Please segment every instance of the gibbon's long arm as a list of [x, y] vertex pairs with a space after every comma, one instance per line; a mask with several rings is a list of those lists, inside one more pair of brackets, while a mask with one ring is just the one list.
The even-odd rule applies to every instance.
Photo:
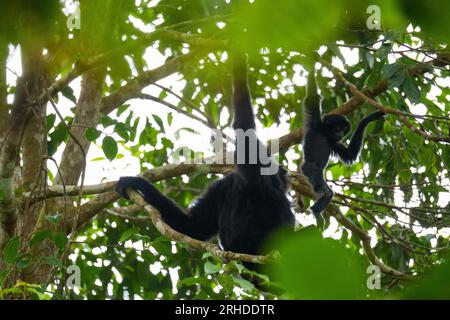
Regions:
[[312, 127], [316, 127], [322, 122], [321, 115], [321, 99], [318, 93], [315, 75], [314, 72], [314, 67], [312, 67], [308, 75], [307, 85], [306, 92], [306, 96], [304, 102], [305, 113], [307, 126]]
[[247, 62], [247, 58], [246, 54], [234, 50], [231, 54], [233, 85], [233, 98], [234, 120], [233, 127], [236, 133], [236, 144], [235, 159], [237, 162], [237, 172], [249, 182], [254, 181], [256, 177], [260, 175], [261, 162], [260, 153], [267, 152], [266, 147], [258, 140], [255, 129], [256, 128], [255, 121], [248, 82]]
[[126, 190], [130, 188], [135, 190], [143, 196], [144, 200], [159, 211], [163, 220], [175, 230], [198, 240], [207, 240], [218, 232], [218, 215], [220, 207], [223, 203], [223, 199], [225, 199], [224, 189], [225, 184], [230, 182], [225, 179], [220, 180], [214, 183], [208, 190], [203, 197], [198, 199], [194, 205], [187, 214], [171, 200], [165, 196], [155, 187], [142, 177], [121, 177], [117, 185], [116, 190], [122, 197], [127, 198]]
[[332, 145], [333, 150], [345, 164], [350, 164], [356, 160], [360, 152], [362, 145], [364, 137], [364, 133], [365, 129], [370, 122], [375, 121], [381, 119], [385, 116], [385, 112], [377, 111], [362, 119], [354, 132], [348, 147], [345, 147], [343, 144], [339, 143]]
[[247, 57], [244, 53], [238, 52], [232, 52], [231, 57], [232, 61], [233, 91], [233, 105], [235, 116], [233, 126], [234, 130], [241, 129], [245, 131], [249, 129], [255, 129], [255, 118], [251, 101], [251, 97], [248, 82]]

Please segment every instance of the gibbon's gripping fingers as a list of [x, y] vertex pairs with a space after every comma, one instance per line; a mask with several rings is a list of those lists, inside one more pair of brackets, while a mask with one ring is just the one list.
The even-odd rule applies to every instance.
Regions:
[[318, 214], [314, 214], [316, 221], [317, 227], [320, 229], [318, 230], [324, 231], [325, 227], [325, 221], [323, 217], [322, 213], [316, 213]]
[[132, 189], [138, 192], [142, 195], [143, 193], [144, 187], [150, 184], [148, 181], [141, 177], [130, 176], [126, 176], [120, 178], [116, 185], [115, 191], [122, 197], [129, 200], [129, 197], [127, 191], [128, 189]]

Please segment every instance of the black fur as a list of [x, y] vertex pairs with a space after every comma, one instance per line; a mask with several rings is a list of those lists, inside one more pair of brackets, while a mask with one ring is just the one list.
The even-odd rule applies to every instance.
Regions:
[[[127, 198], [127, 188], [136, 190], [143, 195], [144, 199], [161, 213], [163, 220], [176, 230], [191, 237], [201, 240], [207, 240], [218, 233], [222, 249], [240, 253], [255, 254], [261, 254], [262, 245], [266, 239], [272, 232], [281, 227], [294, 228], [294, 216], [285, 193], [286, 189], [285, 171], [281, 167], [275, 175], [261, 175], [260, 170], [263, 165], [258, 157], [256, 164], [245, 163], [237, 165], [235, 171], [214, 183], [209, 187], [204, 195], [196, 201], [194, 205], [187, 214], [146, 180], [139, 177], [122, 177], [117, 184], [116, 191], [122, 196]], [[247, 80], [247, 69], [246, 56], [236, 53], [232, 56], [233, 66], [233, 105], [235, 113], [233, 128], [242, 130], [255, 129], [255, 122]], [[260, 142], [258, 148], [266, 148]], [[245, 147], [247, 155], [248, 143]]]
[[302, 171], [308, 178], [315, 191], [324, 194], [311, 208], [316, 218], [318, 225], [323, 226], [323, 218], [320, 213], [326, 209], [333, 196], [333, 192], [328, 186], [324, 178], [323, 172], [329, 161], [330, 155], [336, 155], [346, 164], [350, 164], [356, 160], [360, 152], [364, 136], [364, 132], [366, 127], [370, 122], [383, 119], [385, 114], [379, 111], [371, 114], [360, 121], [347, 148], [340, 142], [351, 130], [350, 124], [345, 116], [334, 114], [326, 115], [322, 118], [321, 111], [321, 99], [317, 91], [316, 81], [312, 70], [308, 76], [307, 95], [304, 102], [306, 125], [303, 145], [304, 153], [304, 161], [302, 167]]

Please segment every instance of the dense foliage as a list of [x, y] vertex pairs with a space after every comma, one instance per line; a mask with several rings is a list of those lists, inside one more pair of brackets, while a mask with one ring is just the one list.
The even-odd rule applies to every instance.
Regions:
[[[28, 1], [1, 4], [2, 73], [6, 73], [6, 63], [15, 50], [21, 50], [23, 74], [27, 71], [27, 54], [42, 54], [46, 88], [59, 79], [72, 78], [65, 85], [50, 92], [64, 119], [57, 115], [42, 88], [45, 110], [45, 150], [33, 157], [45, 158], [45, 176], [32, 176], [42, 184], [15, 184], [16, 212], [38, 212], [39, 219], [23, 220], [31, 225], [20, 232], [10, 232], [1, 245], [0, 297], [95, 299], [158, 299], [311, 298], [450, 298], [450, 276], [448, 254], [450, 231], [449, 169], [450, 165], [450, 89], [448, 41], [450, 3], [446, 1], [377, 1], [381, 15], [381, 29], [368, 30], [366, 23], [371, 14], [365, 11], [373, 1], [279, 1], [179, 0], [141, 1]], [[86, 150], [90, 147], [86, 163], [89, 184], [100, 184], [125, 173], [118, 161], [138, 163], [140, 173], [174, 163], [174, 153], [190, 150], [198, 157], [208, 153], [194, 142], [217, 129], [231, 135], [231, 85], [227, 47], [237, 45], [249, 53], [249, 80], [259, 126], [268, 139], [283, 137], [279, 158], [295, 183], [303, 156], [300, 142], [303, 119], [301, 104], [305, 95], [305, 54], [317, 49], [321, 60], [316, 64], [324, 111], [346, 114], [354, 127], [363, 116], [375, 111], [375, 106], [354, 97], [348, 86], [335, 75], [339, 71], [351, 84], [386, 108], [387, 120], [369, 126], [360, 161], [348, 167], [333, 159], [326, 176], [335, 193], [333, 203], [341, 213], [367, 235], [375, 256], [385, 265], [414, 278], [406, 281], [382, 273], [380, 289], [370, 290], [366, 284], [368, 266], [372, 263], [360, 236], [327, 214], [327, 229], [322, 236], [311, 224], [312, 216], [305, 210], [311, 203], [310, 195], [294, 187], [289, 192], [300, 226], [295, 237], [276, 236], [282, 258], [262, 275], [246, 270], [239, 261], [224, 261], [209, 253], [191, 250], [188, 245], [159, 234], [149, 218], [147, 212], [116, 196], [107, 188], [96, 195], [85, 184], [80, 203], [77, 195], [52, 197], [38, 208], [33, 198], [47, 186], [83, 184], [81, 153], [73, 138], [77, 136]], [[154, 170], [147, 177], [185, 209], [218, 176], [209, 167], [199, 166], [195, 171], [165, 174]], [[13, 116], [19, 83], [6, 83], [0, 117]], [[58, 285], [72, 263], [80, 268], [80, 287], [73, 289]], [[287, 289], [270, 293], [262, 291], [251, 282], [251, 278]], [[81, 28], [67, 29], [66, 22], [80, 4]], [[44, 281], [26, 277], [42, 264], [48, 278]], [[7, 189], [3, 184], [0, 190], [0, 215], [7, 210]], [[7, 141], [9, 121], [0, 122], [0, 142]], [[99, 173], [89, 168], [100, 163], [107, 171]], [[19, 167], [28, 154], [21, 148]], [[83, 217], [72, 230], [73, 217]], [[34, 75], [38, 87], [43, 77]], [[2, 155], [9, 151], [2, 143]], [[63, 151], [71, 161], [63, 161]], [[40, 161], [34, 172], [41, 172]]]

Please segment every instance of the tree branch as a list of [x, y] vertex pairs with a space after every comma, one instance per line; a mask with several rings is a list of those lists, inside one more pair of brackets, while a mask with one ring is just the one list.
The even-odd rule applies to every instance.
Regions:
[[165, 223], [158, 212], [145, 202], [141, 195], [132, 190], [128, 190], [127, 192], [131, 200], [143, 208], [149, 215], [154, 225], [160, 233], [172, 239], [183, 243], [196, 250], [205, 251], [209, 252], [214, 255], [229, 260], [235, 260], [253, 263], [261, 264], [275, 260], [279, 255], [279, 253], [275, 251], [265, 256], [260, 256], [221, 250], [218, 245], [210, 242], [201, 241], [190, 237], [175, 230]]
[[[113, 50], [95, 56], [83, 61], [77, 61], [73, 69], [60, 79], [56, 81], [51, 85], [47, 89], [52, 96], [59, 92], [68, 85], [75, 79], [87, 71], [106, 64], [116, 58], [130, 53], [139, 48], [149, 45], [160, 38], [164, 38], [191, 44], [193, 47], [198, 46], [206, 48], [221, 48], [226, 47], [227, 42], [222, 40], [216, 40], [206, 39], [198, 35], [179, 32], [171, 29], [174, 26], [167, 26], [145, 35], [145, 36], [129, 44]], [[47, 101], [46, 93], [44, 92], [39, 97], [37, 102], [41, 104]]]
[[213, 124], [212, 126], [208, 121], [197, 116], [178, 107], [160, 98], [153, 96], [149, 94], [141, 93], [140, 93], [135, 97], [138, 98], [153, 101], [164, 105], [169, 108], [190, 118], [200, 122], [201, 123], [209, 128], [213, 129], [217, 129], [216, 128]]
[[358, 90], [356, 86], [348, 81], [343, 75], [341, 71], [325, 60], [321, 59], [321, 63], [327, 67], [334, 74], [336, 78], [343, 82], [350, 90], [352, 94], [360, 99], [364, 102], [366, 102], [376, 108], [386, 113], [398, 115], [405, 126], [415, 133], [421, 136], [426, 139], [433, 141], [450, 143], [450, 136], [438, 135], [433, 135], [426, 132], [418, 128], [411, 123], [407, 118], [408, 114], [396, 109], [386, 107], [382, 105], [362, 92], [363, 91]]
[[[413, 277], [409, 275], [401, 272], [386, 265], [380, 260], [379, 260], [370, 244], [371, 238], [366, 232], [350, 220], [345, 217], [335, 205], [331, 204], [327, 207], [326, 211], [329, 215], [335, 217], [338, 222], [358, 236], [362, 242], [363, 248], [369, 260], [375, 265], [379, 267], [382, 272], [392, 277], [406, 280]], [[314, 193], [312, 189], [304, 176], [300, 174], [295, 174], [295, 179], [291, 179], [291, 184], [296, 191], [308, 197], [317, 199], [318, 195]]]
[[202, 49], [195, 49], [184, 55], [175, 58], [167, 62], [159, 67], [145, 72], [127, 82], [127, 83], [115, 92], [103, 98], [102, 99], [102, 104], [101, 113], [108, 114], [128, 100], [136, 98], [146, 86], [164, 78], [175, 72], [180, 71], [183, 65], [199, 57], [208, 50]]
[[[170, 237], [175, 240], [181, 241], [200, 250], [205, 250], [221, 257], [244, 261], [249, 260], [241, 260], [241, 257], [237, 258], [233, 253], [223, 253], [218, 251], [217, 246], [193, 239], [195, 241], [191, 243], [191, 238], [179, 233], [165, 225], [158, 226], [158, 223], [163, 223], [158, 213], [154, 214], [155, 210], [148, 206], [139, 194], [131, 191], [129, 194], [131, 199], [137, 204], [145, 208], [151, 216], [153, 222], [161, 233]], [[327, 213], [335, 217], [339, 223], [351, 231], [361, 239], [366, 254], [371, 262], [375, 265], [379, 266], [381, 271], [386, 274], [393, 277], [403, 279], [409, 279], [411, 276], [394, 269], [382, 263], [376, 256], [370, 244], [371, 238], [366, 232], [344, 216], [335, 205], [330, 205], [327, 209]], [[203, 173], [229, 173], [232, 167], [228, 165], [218, 165], [210, 166], [190, 164], [192, 165], [182, 164], [180, 165], [169, 165], [151, 170], [147, 171], [144, 175], [147, 179], [153, 182], [169, 178], [170, 177], [188, 173], [197, 170]], [[301, 194], [311, 198], [317, 198], [318, 194], [315, 194], [304, 176], [297, 173], [291, 173], [289, 181], [294, 189]], [[95, 199], [82, 206], [89, 205], [89, 209], [83, 217], [83, 207], [81, 217], [83, 223], [87, 222], [93, 216], [93, 212], [98, 212], [103, 208], [92, 210], [95, 205]], [[112, 202], [119, 198], [115, 192], [109, 192], [99, 196], [98, 206], [105, 207], [105, 198], [113, 198]], [[109, 188], [117, 182], [110, 182], [110, 183], [93, 186], [86, 186], [86, 188], [94, 191], [98, 191], [104, 188]], [[248, 262], [255, 262], [253, 260]]]
[[[421, 64], [408, 69], [408, 74], [413, 77], [422, 75], [430, 71], [429, 65], [440, 67], [446, 66], [450, 64], [450, 53], [445, 52], [437, 55], [436, 59], [432, 60], [427, 64]], [[279, 142], [280, 150], [284, 150], [295, 144], [300, 143], [303, 138], [303, 128], [298, 128], [293, 130], [289, 133], [279, 138]], [[329, 114], [334, 114], [349, 115], [366, 101], [360, 97], [354, 96], [334, 110]], [[373, 98], [388, 90], [389, 80], [385, 79], [377, 84], [373, 89], [365, 88], [359, 91], [368, 97]]]

